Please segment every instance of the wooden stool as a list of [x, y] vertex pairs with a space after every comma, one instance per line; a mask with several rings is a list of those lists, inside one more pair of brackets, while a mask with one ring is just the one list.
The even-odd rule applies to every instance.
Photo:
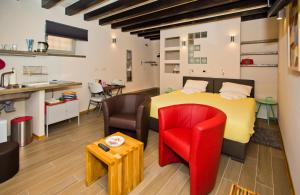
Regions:
[[231, 190], [229, 195], [258, 195], [258, 194], [251, 191], [247, 189], [237, 185], [238, 184], [232, 184]]
[[144, 162], [143, 152], [144, 144], [141, 142], [135, 139], [125, 135], [119, 132], [115, 133], [110, 136], [121, 136], [125, 138], [124, 144], [118, 147], [110, 147], [110, 151], [106, 152], [97, 146], [100, 143], [105, 144], [105, 138], [86, 146], [86, 185], [89, 186], [106, 173], [108, 168], [108, 194], [112, 195], [116, 195], [127, 194], [136, 186], [143, 180]]
[[258, 109], [256, 115], [256, 119], [257, 117], [259, 112], [262, 104], [263, 105], [266, 107], [267, 111], [267, 118], [268, 124], [269, 126], [270, 115], [269, 117], [268, 107], [269, 107], [272, 113], [272, 118], [276, 120], [278, 119], [276, 118], [274, 113], [273, 106], [277, 105], [277, 102], [272, 99], [274, 98], [270, 97], [266, 97], [265, 99], [256, 99], [256, 101], [258, 104]]

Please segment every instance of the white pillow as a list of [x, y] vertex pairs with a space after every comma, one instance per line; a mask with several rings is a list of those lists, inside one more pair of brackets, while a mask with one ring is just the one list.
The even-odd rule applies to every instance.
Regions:
[[188, 94], [192, 94], [198, 92], [203, 92], [201, 90], [192, 88], [185, 88], [181, 90], [183, 93]]
[[239, 84], [228, 82], [224, 82], [222, 85], [222, 89], [221, 87], [220, 92], [235, 92], [248, 96], [250, 96], [252, 88], [252, 86], [245, 85]]
[[242, 98], [246, 98], [247, 96], [243, 94], [236, 92], [222, 92], [221, 91], [220, 96], [226, 99], [233, 100], [237, 100]]
[[207, 81], [197, 80], [187, 80], [184, 86], [184, 88], [185, 90], [190, 89], [192, 89], [196, 91], [197, 92], [205, 92], [206, 90], [206, 86], [207, 88], [208, 83]]

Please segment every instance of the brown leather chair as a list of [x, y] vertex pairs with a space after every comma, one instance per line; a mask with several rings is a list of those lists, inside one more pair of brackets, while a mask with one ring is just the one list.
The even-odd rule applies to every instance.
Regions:
[[103, 104], [104, 124], [105, 136], [107, 136], [115, 132], [120, 131], [128, 135], [136, 138], [144, 143], [144, 147], [146, 147], [147, 143], [149, 127], [150, 111], [150, 106], [151, 100], [149, 96], [141, 94], [123, 94], [104, 100]]

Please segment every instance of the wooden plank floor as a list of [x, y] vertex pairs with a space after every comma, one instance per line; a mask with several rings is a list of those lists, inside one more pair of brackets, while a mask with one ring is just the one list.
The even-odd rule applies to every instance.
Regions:
[[[97, 117], [96, 113], [85, 114], [81, 118], [81, 124], [78, 128], [76, 120], [67, 121], [51, 126], [49, 138], [43, 141], [35, 141], [29, 145], [21, 149], [20, 154], [20, 165], [21, 169], [15, 177], [1, 184], [0, 185], [0, 194], [7, 195], [20, 194], [18, 195], [51, 194], [107, 194], [107, 177], [102, 178], [89, 187], [86, 187], [84, 182], [85, 174], [84, 149], [87, 144], [103, 137], [103, 116]], [[232, 184], [236, 183], [251, 190], [258, 192], [262, 195], [286, 195], [291, 194], [288, 179], [284, 156], [281, 151], [268, 147], [251, 143], [248, 152], [246, 160], [244, 164], [231, 160], [228, 156], [222, 155], [216, 185], [211, 194], [223, 195], [228, 194]], [[141, 194], [145, 195], [152, 194], [156, 194], [189, 195], [189, 169], [185, 165], [179, 164], [174, 164], [163, 167], [158, 166], [158, 134], [150, 130], [148, 146], [145, 152], [144, 162], [145, 169], [143, 182], [130, 193], [134, 195]]]

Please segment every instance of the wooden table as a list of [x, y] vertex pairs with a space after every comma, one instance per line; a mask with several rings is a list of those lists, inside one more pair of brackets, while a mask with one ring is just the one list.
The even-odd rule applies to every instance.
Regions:
[[110, 147], [110, 151], [106, 152], [97, 146], [99, 142], [105, 144], [105, 138], [103, 138], [98, 141], [86, 146], [86, 185], [88, 186], [95, 182], [99, 178], [104, 175], [108, 172], [108, 194], [112, 195], [116, 195], [127, 194], [136, 186], [143, 180], [144, 165], [144, 161], [143, 152], [144, 144], [137, 140], [123, 134], [119, 132], [112, 134], [120, 136], [125, 137], [125, 142], [122, 146], [114, 148]]
[[123, 85], [107, 85], [103, 87], [103, 89], [105, 93], [106, 94], [110, 96], [112, 96], [112, 92], [113, 90], [117, 90], [116, 96], [117, 95], [123, 94], [122, 93], [122, 89], [126, 87]]

